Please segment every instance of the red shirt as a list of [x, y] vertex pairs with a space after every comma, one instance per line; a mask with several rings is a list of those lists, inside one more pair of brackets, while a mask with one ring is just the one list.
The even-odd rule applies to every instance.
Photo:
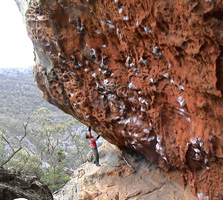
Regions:
[[97, 138], [96, 137], [94, 138], [89, 138], [89, 140], [91, 148], [96, 148], [97, 147], [96, 142]]

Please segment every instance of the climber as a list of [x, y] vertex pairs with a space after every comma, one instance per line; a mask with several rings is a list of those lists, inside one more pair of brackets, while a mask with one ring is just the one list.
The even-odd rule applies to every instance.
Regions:
[[95, 162], [96, 166], [101, 166], [99, 163], [99, 156], [97, 147], [96, 143], [97, 139], [101, 136], [100, 135], [96, 137], [93, 137], [91, 134], [91, 128], [89, 125], [88, 133], [86, 135], [86, 139], [88, 139], [92, 150], [94, 154], [95, 159], [94, 164]]

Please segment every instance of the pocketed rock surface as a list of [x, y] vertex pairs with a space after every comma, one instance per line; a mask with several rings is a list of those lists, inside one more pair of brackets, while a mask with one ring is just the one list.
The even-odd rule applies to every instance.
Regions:
[[54, 194], [54, 199], [57, 200], [109, 200], [155, 200], [170, 200], [174, 199], [179, 200], [185, 200], [187, 199], [194, 200], [198, 199], [192, 195], [188, 186], [184, 188], [179, 184], [182, 178], [178, 178], [178, 183], [169, 179], [169, 177], [160, 169], [145, 159], [146, 158], [138, 153], [130, 154], [125, 151], [120, 151], [116, 146], [109, 144], [100, 147], [99, 153], [100, 155], [100, 161], [101, 167], [97, 167], [91, 161], [80, 166], [74, 173], [70, 181], [59, 191]]
[[32, 41], [34, 46], [36, 65], [34, 69], [34, 78], [45, 99], [87, 125], [91, 125], [94, 130], [109, 142], [118, 146], [124, 146], [144, 154], [151, 161], [167, 171], [174, 169], [179, 170], [184, 178], [185, 182], [190, 184], [193, 192], [201, 198], [223, 199], [223, 101], [222, 97], [223, 79], [223, 0], [98, 0], [16, 0], [22, 14], [27, 27], [28, 34]]

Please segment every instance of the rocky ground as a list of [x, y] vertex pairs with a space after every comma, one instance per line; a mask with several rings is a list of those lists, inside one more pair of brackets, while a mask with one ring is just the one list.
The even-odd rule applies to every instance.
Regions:
[[71, 179], [62, 189], [54, 194], [54, 199], [57, 200], [127, 200], [174, 200], [186, 200], [188, 199], [193, 200], [197, 199], [190, 191], [190, 187], [184, 185], [182, 178], [175, 175], [171, 177], [171, 173], [168, 175], [160, 169], [145, 159], [145, 157], [138, 153], [125, 151], [127, 150], [122, 151], [116, 146], [107, 143], [100, 148], [100, 161], [101, 167], [97, 167], [92, 161], [82, 165], [76, 170]]
[[33, 200], [53, 200], [53, 197], [50, 191], [47, 186], [42, 183], [35, 177], [26, 176], [21, 174], [17, 174], [15, 170], [6, 170], [2, 168], [0, 168], [0, 199], [3, 200], [13, 200], [17, 198]]

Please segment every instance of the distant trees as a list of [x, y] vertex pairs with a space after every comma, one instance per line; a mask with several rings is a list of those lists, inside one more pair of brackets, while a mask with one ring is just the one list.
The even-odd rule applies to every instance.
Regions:
[[76, 165], [78, 166], [86, 161], [86, 156], [90, 149], [89, 150], [89, 146], [88, 141], [86, 141], [85, 135], [77, 133], [77, 129], [76, 131], [75, 126], [77, 123], [78, 122], [74, 119], [69, 121], [65, 124], [67, 132], [68, 132], [67, 140], [70, 139], [73, 145], [73, 155], [76, 155]]
[[[87, 132], [87, 128], [72, 117], [64, 113], [55, 107], [45, 101], [35, 85], [32, 76], [32, 70], [25, 73], [20, 72], [5, 74], [0, 72], [0, 126], [0, 166], [8, 167], [12, 167], [21, 172], [31, 175], [35, 175], [39, 177], [50, 187], [52, 191], [56, 190], [63, 186], [68, 179], [73, 170], [86, 160], [86, 156], [90, 149], [88, 142], [85, 138], [85, 133]], [[29, 120], [25, 120], [29, 114], [30, 116]], [[21, 125], [21, 121], [26, 121], [26, 122]]]
[[[38, 176], [51, 189], [52, 193], [60, 188], [68, 181], [71, 174], [74, 169], [86, 161], [86, 157], [89, 150], [89, 145], [85, 138], [85, 135], [76, 129], [80, 127], [80, 123], [74, 119], [69, 120], [64, 123], [57, 123], [58, 121], [54, 120], [54, 113], [45, 107], [43, 107], [34, 111], [33, 115], [26, 120], [23, 124], [23, 135], [17, 136], [17, 139], [12, 142], [8, 138], [3, 132], [1, 132], [0, 143], [0, 166], [12, 167], [16, 169], [16, 171], [25, 173], [25, 174]], [[12, 152], [6, 157], [3, 152], [6, 147]], [[33, 144], [37, 150], [36, 155], [32, 146]], [[29, 142], [33, 142], [30, 145]]]
[[46, 172], [44, 177], [42, 177], [43, 182], [48, 185], [48, 186], [51, 190], [53, 192], [61, 188], [69, 179], [70, 174], [67, 174], [66, 170], [67, 166], [66, 162], [64, 162], [64, 161], [66, 157], [62, 148], [59, 148], [56, 152], [56, 156], [52, 163], [51, 164], [50, 168]]
[[61, 184], [61, 179], [59, 179], [59, 175], [63, 179], [62, 183], [65, 184], [64, 180], [65, 181], [69, 180], [69, 176], [66, 175], [62, 176], [63, 172], [63, 168], [67, 167], [66, 162], [62, 163], [62, 162], [65, 158], [66, 157], [61, 146], [62, 146], [62, 136], [65, 130], [65, 126], [62, 124], [54, 124], [50, 117], [52, 116], [52, 112], [46, 108], [42, 107], [44, 108], [37, 109], [34, 113], [34, 118], [36, 119], [34, 122], [34, 126], [32, 126], [36, 129], [32, 131], [34, 132], [36, 131], [35, 135], [36, 137], [41, 136], [42, 149], [41, 150], [41, 159], [46, 162], [49, 163], [49, 168], [45, 170], [45, 174], [42, 178], [42, 179], [48, 186], [51, 190], [52, 191], [54, 191], [60, 188]]
[[31, 155], [27, 152], [23, 150], [20, 150], [7, 164], [7, 166], [16, 169], [16, 171], [24, 173], [24, 174], [34, 176], [32, 175], [39, 177], [39, 178], [43, 176], [44, 174], [42, 167], [42, 163], [39, 157], [35, 155]]
[[34, 117], [32, 128], [33, 135], [38, 138], [41, 137], [41, 159], [46, 162], [49, 163], [49, 167], [44, 175], [43, 180], [49, 187], [53, 191], [59, 189], [69, 178], [71, 171], [69, 168], [75, 168], [86, 160], [86, 156], [89, 150], [89, 146], [83, 134], [77, 132], [76, 129], [80, 124], [77, 120], [73, 119], [68, 121], [64, 123], [55, 123], [53, 120], [53, 115], [51, 111], [46, 108], [39, 108], [34, 113]]
[[0, 144], [2, 147], [0, 147], [1, 148], [2, 148], [2, 152], [4, 152], [4, 148], [6, 144], [7, 144], [10, 149], [11, 149], [11, 153], [8, 155], [4, 157], [5, 158], [1, 160], [0, 166], [2, 167], [10, 161], [22, 148], [22, 143], [23, 139], [27, 136], [27, 129], [29, 122], [29, 118], [28, 116], [27, 122], [23, 122], [24, 133], [23, 134], [20, 138], [21, 139], [17, 139], [17, 146], [19, 147], [15, 148], [14, 145], [7, 139], [7, 135], [2, 131], [0, 133], [1, 140], [1, 144]]
[[[28, 117], [26, 122], [23, 122], [23, 135], [16, 138], [16, 141], [11, 142], [8, 138], [9, 133], [1, 131], [0, 132], [0, 166], [2, 167], [13, 168], [18, 172], [22, 172], [28, 175], [34, 175], [40, 178], [43, 174], [41, 167], [41, 160], [35, 155], [30, 155], [27, 151], [23, 150], [22, 151], [23, 146], [22, 141], [26, 138], [28, 129], [29, 121], [30, 117]], [[5, 149], [7, 146], [10, 150], [10, 152], [6, 153]]]
[[4, 132], [0, 131], [0, 165], [3, 165], [1, 163], [5, 162], [4, 161], [5, 154], [4, 150], [5, 146], [5, 142], [3, 138], [3, 133]]

